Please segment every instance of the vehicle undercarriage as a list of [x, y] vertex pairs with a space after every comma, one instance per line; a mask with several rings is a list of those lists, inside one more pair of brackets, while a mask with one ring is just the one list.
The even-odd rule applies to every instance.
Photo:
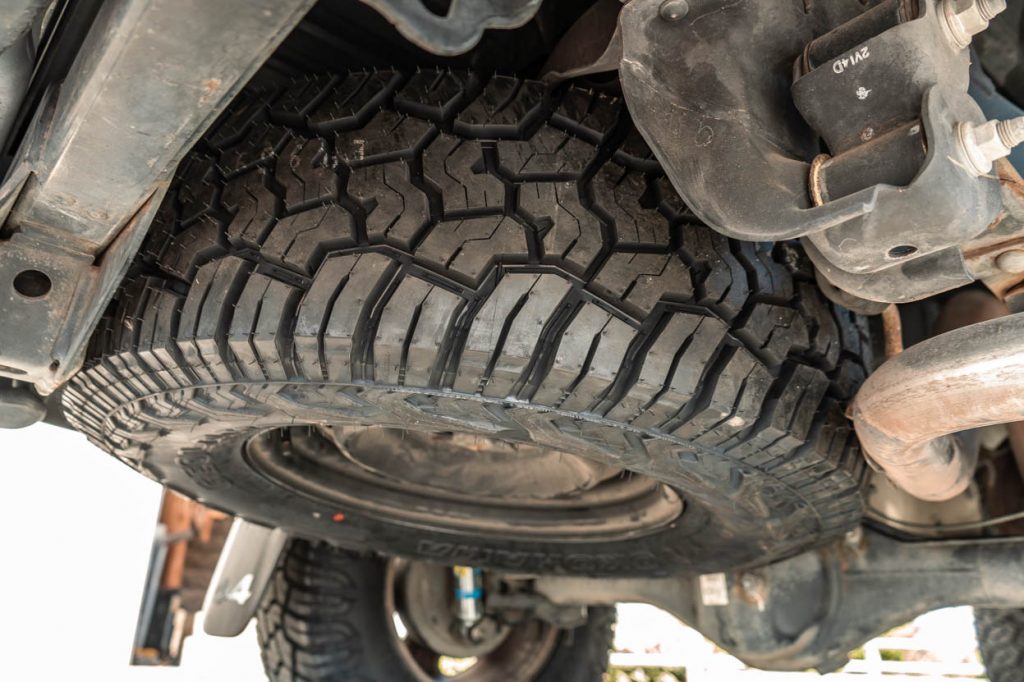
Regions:
[[[479, 679], [592, 679], [606, 649], [611, 604], [637, 600], [663, 607], [748, 664], [772, 670], [835, 669], [862, 642], [929, 609], [966, 603], [992, 614], [1024, 609], [1024, 178], [1023, 7], [1003, 0], [276, 0], [7, 0], [0, 9], [0, 301], [0, 425], [13, 429], [45, 420], [83, 431], [95, 445], [173, 490], [238, 518], [209, 586], [206, 629], [230, 637], [258, 616], [269, 675], [300, 674], [285, 612], [345, 621], [339, 602], [360, 603], [350, 628], [371, 633], [395, 612], [406, 625], [351, 665], [331, 628], [309, 634], [303, 651], [329, 671], [361, 671], [374, 679], [431, 679], [441, 655], [480, 660]], [[348, 588], [319, 579], [345, 574]]]

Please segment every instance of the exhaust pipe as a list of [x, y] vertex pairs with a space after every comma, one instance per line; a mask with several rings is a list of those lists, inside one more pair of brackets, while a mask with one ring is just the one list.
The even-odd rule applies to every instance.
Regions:
[[864, 451], [900, 488], [925, 501], [945, 501], [963, 492], [971, 482], [978, 454], [955, 434], [979, 427], [1024, 420], [1024, 313], [977, 323], [930, 338], [887, 360], [861, 387], [851, 408], [854, 425]]

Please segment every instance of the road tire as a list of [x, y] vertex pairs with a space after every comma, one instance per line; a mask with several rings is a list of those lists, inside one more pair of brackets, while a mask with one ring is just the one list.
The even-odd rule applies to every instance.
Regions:
[[[271, 682], [326, 682], [336, 680], [358, 680], [368, 682], [404, 682], [413, 679], [396, 649], [384, 595], [385, 561], [364, 557], [321, 543], [295, 540], [290, 542], [272, 579], [257, 614], [258, 634], [265, 670]], [[554, 651], [535, 680], [539, 682], [599, 682], [607, 666], [614, 628], [614, 608], [591, 607], [585, 625], [560, 632]]]
[[975, 624], [980, 653], [986, 668], [988, 679], [992, 682], [1024, 682], [1024, 609], [990, 609], [976, 608], [975, 613]]
[[[304, 80], [287, 88], [249, 89], [183, 162], [133, 269], [94, 338], [87, 363], [63, 394], [68, 419], [102, 449], [176, 490], [247, 519], [352, 548], [509, 570], [600, 575], [657, 575], [678, 571], [714, 571], [776, 559], [831, 540], [860, 523], [865, 462], [843, 411], [870, 364], [865, 321], [824, 299], [798, 246], [733, 242], [698, 224], [670, 186], [617, 98], [573, 87], [555, 89], [509, 77], [426, 70], [410, 74], [375, 71]], [[271, 480], [245, 456], [245, 443], [267, 429], [324, 423], [385, 425], [479, 434], [581, 454], [663, 481], [680, 492], [686, 510], [670, 525], [613, 539], [510, 537], [499, 533], [454, 531], [351, 505], [334, 505]]]

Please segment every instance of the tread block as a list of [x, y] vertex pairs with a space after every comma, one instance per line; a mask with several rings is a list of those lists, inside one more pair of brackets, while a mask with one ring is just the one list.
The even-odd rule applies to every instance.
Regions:
[[282, 218], [276, 222], [262, 246], [261, 253], [265, 257], [308, 274], [312, 273], [325, 252], [355, 245], [356, 241], [353, 216], [347, 210], [336, 204], [327, 204]]
[[268, 173], [264, 168], [260, 168], [226, 181], [221, 200], [225, 209], [231, 215], [226, 232], [228, 238], [236, 243], [256, 248], [260, 246], [279, 215], [283, 212], [283, 202], [268, 186]]
[[235, 308], [230, 327], [227, 341], [238, 366], [246, 377], [252, 379], [267, 379], [260, 363], [260, 359], [253, 344], [254, 329], [263, 302], [272, 281], [269, 277], [255, 273], [246, 284]]
[[309, 113], [324, 99], [330, 95], [335, 85], [341, 78], [335, 75], [323, 74], [298, 78], [292, 82], [268, 109], [269, 119], [273, 121], [278, 121], [289, 126], [298, 127], [305, 125]]
[[316, 202], [323, 203], [338, 198], [338, 177], [335, 169], [336, 165], [325, 140], [319, 139], [292, 138], [283, 148], [276, 160], [275, 178], [282, 189], [285, 209], [291, 212], [298, 205]]
[[274, 381], [283, 381], [296, 373], [292, 367], [291, 350], [292, 342], [288, 335], [295, 311], [303, 291], [278, 280], [272, 280], [263, 299], [252, 334], [252, 344], [266, 377]]
[[407, 360], [404, 381], [404, 385], [425, 387], [433, 384], [432, 378], [444, 356], [443, 349], [450, 337], [450, 332], [465, 302], [460, 296], [435, 286], [427, 295], [421, 303], [415, 328], [408, 342]]
[[207, 156], [198, 154], [190, 157], [184, 162], [176, 182], [174, 194], [176, 199], [178, 219], [183, 224], [187, 225], [215, 211], [219, 193], [220, 175], [214, 160]]
[[318, 132], [349, 130], [362, 126], [374, 116], [389, 100], [402, 79], [401, 75], [393, 72], [379, 71], [370, 72], [352, 72], [337, 80], [326, 96], [319, 100], [306, 115], [308, 125]]
[[[196, 316], [192, 341], [212, 375], [219, 381], [226, 382], [233, 378], [232, 370], [227, 365], [225, 354], [221, 352], [226, 345], [226, 333], [229, 327], [235, 304], [244, 288], [252, 268], [251, 264], [239, 258], [228, 257], [216, 262], [214, 273]], [[183, 319], [189, 310], [187, 301]]]
[[637, 333], [635, 329], [626, 323], [616, 318], [612, 318], [599, 334], [595, 348], [581, 375], [559, 406], [561, 409], [584, 412], [588, 411], [590, 406], [598, 401], [605, 391], [617, 378], [627, 352], [633, 343]]
[[348, 183], [348, 191], [364, 205], [369, 206], [366, 222], [367, 235], [371, 242], [395, 241], [406, 248], [410, 247], [415, 237], [422, 232], [429, 222], [429, 202], [427, 196], [410, 182], [408, 166], [404, 162], [396, 161], [380, 165], [362, 167], [353, 171]]
[[387, 274], [395, 263], [389, 258], [381, 254], [369, 253], [358, 256], [348, 275], [348, 281], [337, 297], [322, 333], [328, 377], [331, 381], [341, 382], [353, 380], [352, 365], [358, 349], [353, 346], [358, 326], [364, 323]]
[[246, 172], [257, 166], [272, 164], [287, 144], [293, 137], [293, 133], [286, 128], [266, 122], [261, 122], [254, 125], [253, 132], [240, 143], [221, 151], [217, 164], [218, 171], [227, 178]]
[[806, 321], [797, 310], [787, 307], [766, 304], [755, 307], [741, 327], [736, 330], [736, 334], [762, 353], [774, 365], [778, 365], [789, 356], [808, 350], [810, 344]]
[[417, 318], [425, 300], [434, 288], [423, 280], [411, 277], [405, 277], [394, 291], [384, 308], [379, 321], [373, 347], [374, 380], [382, 384], [401, 385], [405, 377], [405, 361], [406, 339], [410, 337]]
[[695, 289], [700, 293], [699, 301], [731, 319], [741, 312], [751, 294], [747, 282], [746, 273], [742, 266], [729, 249], [729, 243], [727, 239], [702, 226], [692, 225], [684, 225], [682, 231], [682, 242], [680, 254], [685, 262], [694, 264], [697, 276], [694, 280]]
[[616, 127], [620, 118], [621, 100], [603, 93], [574, 87], [560, 100], [556, 109], [552, 116], [552, 123], [561, 128], [567, 129], [575, 135], [592, 143], [598, 143], [606, 139]]
[[655, 304], [662, 300], [685, 301], [689, 292], [689, 275], [679, 260], [668, 254], [634, 253], [612, 253], [592, 281], [592, 285], [613, 298], [629, 304], [646, 317], [653, 311]]
[[441, 222], [437, 224], [420, 245], [418, 254], [428, 262], [463, 275], [474, 281], [479, 281], [490, 272], [491, 264], [502, 254], [523, 254], [527, 249], [524, 228], [512, 219], [502, 216], [490, 216]]
[[527, 294], [525, 302], [520, 307], [507, 331], [502, 345], [495, 349], [495, 356], [492, 360], [493, 368], [483, 391], [484, 395], [501, 398], [511, 396], [514, 387], [535, 354], [546, 349], [537, 346], [544, 328], [571, 289], [571, 283], [559, 276], [546, 274], [540, 276]]
[[655, 340], [640, 360], [641, 366], [636, 380], [624, 392], [624, 396], [604, 415], [609, 419], [622, 422], [631, 422], [646, 413], [647, 420], [653, 419], [659, 410], [648, 412], [654, 407], [654, 403], [666, 392], [677, 367], [677, 361], [689, 347], [704, 318], [696, 315], [677, 314], [671, 316], [663, 329], [658, 332]]
[[467, 393], [476, 393], [482, 389], [495, 348], [499, 349], [504, 341], [505, 331], [528, 298], [529, 293], [542, 276], [533, 274], [512, 274], [504, 276], [476, 315], [469, 330], [456, 373], [453, 389]]
[[829, 383], [823, 372], [803, 365], [794, 367], [785, 379], [780, 396], [768, 401], [752, 434], [742, 443], [730, 450], [743, 458], [745, 462], [757, 465], [791, 452], [804, 443], [811, 426], [817, 417], [818, 409]]
[[558, 183], [527, 183], [520, 188], [519, 204], [534, 225], [547, 224], [551, 225], [543, 234], [543, 248], [547, 260], [560, 263], [578, 273], [583, 273], [592, 265], [604, 247], [601, 222], [595, 214], [584, 208], [579, 199], [579, 190], [575, 182]]
[[468, 97], [468, 91], [475, 79], [470, 73], [462, 71], [440, 70], [417, 70], [395, 95], [395, 106], [398, 111], [438, 123], [447, 122]]
[[842, 349], [839, 339], [839, 330], [831, 311], [822, 299], [814, 286], [807, 282], [801, 282], [798, 287], [799, 295], [799, 309], [803, 317], [808, 323], [808, 332], [810, 336], [808, 351], [830, 369], [836, 366]]
[[454, 122], [454, 129], [457, 134], [469, 136], [514, 136], [520, 134], [531, 123], [541, 118], [543, 114], [543, 95], [546, 87], [537, 81], [525, 81], [507, 76], [494, 76], [485, 85], [482, 92], [457, 115]]
[[537, 403], [547, 405], [558, 405], [568, 394], [575, 382], [589, 363], [591, 351], [599, 341], [599, 335], [612, 319], [610, 314], [592, 303], [585, 303], [560, 338], [556, 340], [556, 347], [552, 364], [543, 380], [533, 395], [532, 400]]
[[348, 281], [351, 272], [359, 256], [349, 255], [326, 259], [315, 275], [312, 284], [300, 301], [296, 317], [294, 332], [294, 342], [300, 368], [304, 376], [313, 380], [325, 380], [327, 376], [326, 360], [324, 355], [323, 332], [336, 299]]
[[653, 402], [649, 402], [631, 422], [633, 426], [644, 428], [657, 428], [687, 408], [695, 397], [700, 397], [703, 388], [721, 378], [711, 373], [712, 362], [721, 348], [729, 331], [727, 326], [719, 320], [677, 313], [672, 319], [687, 318], [686, 326], [692, 330], [674, 359], [674, 365], [663, 386], [656, 387], [660, 390]]
[[738, 438], [756, 421], [774, 380], [766, 368], [746, 349], [738, 348], [733, 350], [722, 372], [713, 381], [713, 388], [708, 394], [706, 403], [672, 433], [684, 439], [723, 448]]
[[398, 157], [411, 158], [416, 155], [416, 150], [427, 142], [435, 133], [435, 128], [422, 120], [407, 117], [392, 111], [381, 111], [376, 113], [364, 132], [356, 136], [348, 134], [336, 134], [335, 139], [335, 147], [338, 157], [353, 168], [387, 161]]
[[255, 86], [250, 84], [245, 87], [228, 109], [211, 127], [204, 135], [204, 142], [214, 149], [222, 150], [244, 141], [255, 123], [266, 120], [268, 106], [275, 98], [277, 94], [276, 90], [268, 87]]
[[445, 215], [457, 212], [478, 211], [485, 209], [500, 210], [505, 204], [505, 187], [498, 178], [487, 173], [480, 142], [466, 141], [442, 133], [426, 147], [423, 156], [423, 170], [425, 179], [441, 190]]
[[637, 246], [646, 245], [664, 248], [669, 242], [669, 222], [659, 214], [643, 208], [639, 200], [647, 190], [647, 180], [639, 173], [628, 172], [606, 163], [592, 180], [594, 197], [597, 205], [611, 217], [614, 222], [617, 239], [620, 246], [632, 245]]
[[504, 176], [517, 180], [539, 180], [568, 178], [579, 178], [596, 155], [595, 147], [565, 132], [549, 126], [545, 126], [528, 140], [504, 140], [497, 142], [496, 148]]

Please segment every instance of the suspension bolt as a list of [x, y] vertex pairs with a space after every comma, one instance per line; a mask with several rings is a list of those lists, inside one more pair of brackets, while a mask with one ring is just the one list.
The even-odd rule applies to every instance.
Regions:
[[659, 14], [662, 19], [669, 22], [675, 22], [684, 18], [689, 13], [689, 3], [685, 0], [664, 0], [659, 7]]
[[985, 30], [993, 18], [1007, 8], [1007, 0], [943, 0], [940, 7], [940, 20], [950, 42], [959, 50], [967, 48], [971, 43], [973, 36]]
[[990, 172], [995, 161], [1009, 155], [1013, 149], [1024, 141], [1024, 116], [1003, 121], [991, 120], [979, 125], [968, 123], [960, 123], [957, 128], [958, 147], [971, 170], [977, 175], [984, 175]]

